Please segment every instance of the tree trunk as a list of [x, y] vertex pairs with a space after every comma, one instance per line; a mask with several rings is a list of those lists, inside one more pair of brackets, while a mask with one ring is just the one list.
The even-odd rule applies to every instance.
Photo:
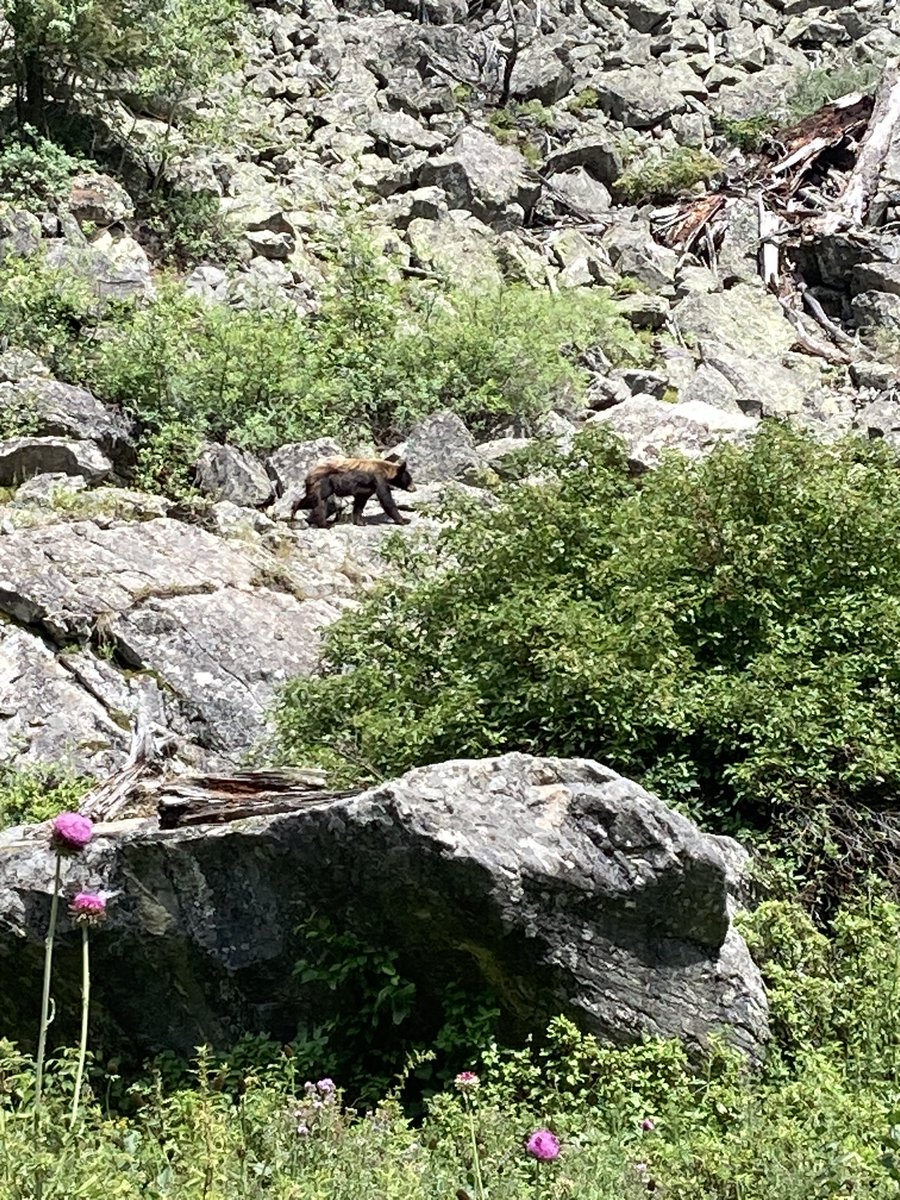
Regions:
[[33, 49], [22, 53], [18, 58], [17, 68], [16, 103], [16, 117], [20, 133], [24, 126], [29, 126], [41, 133], [46, 132], [46, 112], [45, 73], [41, 54], [39, 50]]

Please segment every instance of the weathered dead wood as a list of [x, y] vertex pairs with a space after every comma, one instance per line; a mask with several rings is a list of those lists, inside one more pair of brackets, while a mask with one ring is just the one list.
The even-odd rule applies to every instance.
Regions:
[[353, 792], [331, 792], [326, 789], [324, 772], [293, 770], [238, 771], [232, 775], [196, 775], [172, 778], [159, 784], [156, 790], [157, 806], [160, 828], [169, 829], [185, 826], [226, 823], [247, 817], [291, 812], [312, 805], [325, 804], [357, 794]]
[[779, 248], [776, 239], [779, 229], [779, 218], [765, 206], [762, 195], [760, 193], [757, 197], [758, 225], [758, 232], [760, 248], [760, 272], [765, 286], [777, 293], [779, 276]]
[[712, 221], [725, 207], [727, 199], [723, 193], [714, 193], [673, 209], [662, 210], [653, 216], [661, 216], [664, 223], [658, 226], [659, 239], [666, 245], [687, 252], [699, 241]]
[[824, 236], [843, 228], [857, 228], [864, 225], [870, 203], [876, 192], [881, 169], [890, 147], [894, 130], [900, 120], [900, 60], [892, 59], [886, 64], [876, 96], [870, 120], [860, 143], [855, 163], [848, 176], [840, 196], [833, 208], [816, 223], [816, 231]]
[[176, 740], [171, 735], [140, 716], [132, 727], [131, 743], [126, 763], [120, 770], [94, 786], [83, 798], [79, 807], [80, 812], [96, 821], [113, 819], [126, 803], [140, 794], [146, 778], [159, 770], [165, 753]]
[[870, 358], [874, 357], [873, 353], [860, 342], [849, 335], [827, 316], [818, 300], [812, 295], [803, 279], [795, 277], [795, 286], [804, 306], [811, 316], [834, 341], [852, 350], [855, 357]]
[[801, 316], [792, 306], [789, 300], [782, 296], [776, 296], [786, 317], [794, 329], [795, 339], [795, 348], [812, 356], [821, 358], [833, 364], [840, 365], [847, 365], [852, 361], [851, 356], [837, 348], [814, 339], [804, 327]]

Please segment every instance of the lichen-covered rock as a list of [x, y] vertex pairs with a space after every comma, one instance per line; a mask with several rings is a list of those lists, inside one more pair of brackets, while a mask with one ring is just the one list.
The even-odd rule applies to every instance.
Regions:
[[537, 201], [541, 190], [541, 179], [519, 152], [511, 147], [502, 145], [489, 135], [475, 128], [466, 127], [443, 154], [428, 160], [419, 172], [419, 183], [424, 186], [437, 185], [447, 194], [451, 207], [467, 209], [486, 224], [502, 228], [521, 224], [523, 214], [529, 211]]
[[654, 399], [648, 395], [636, 395], [587, 419], [587, 425], [603, 425], [625, 440], [630, 469], [637, 473], [657, 467], [664, 452], [674, 449], [689, 458], [701, 458], [723, 440], [742, 443], [758, 424], [752, 418], [695, 400], [688, 403], [669, 404]]
[[627, 128], [646, 129], [662, 125], [668, 117], [683, 110], [685, 106], [685, 98], [669, 79], [665, 71], [658, 74], [651, 70], [642, 67], [616, 71], [601, 71], [591, 79], [591, 86], [598, 94], [598, 104], [606, 114]]
[[460, 418], [452, 412], [442, 411], [431, 415], [414, 425], [406, 441], [404, 454], [415, 484], [458, 479], [480, 462], [473, 437]]
[[49, 266], [72, 275], [86, 282], [100, 300], [123, 300], [151, 297], [155, 292], [150, 264], [146, 251], [131, 236], [112, 238], [108, 232], [90, 244], [74, 245], [62, 239], [56, 239], [48, 244], [46, 259]]
[[758, 356], [775, 359], [790, 349], [796, 339], [795, 331], [785, 317], [777, 299], [759, 288], [741, 284], [726, 291], [709, 294], [692, 294], [684, 298], [674, 310], [673, 317], [682, 336], [695, 344], [702, 339], [720, 344], [749, 357]]
[[102, 227], [126, 220], [134, 215], [134, 202], [122, 185], [108, 175], [97, 173], [79, 174], [72, 180], [67, 199], [69, 209], [79, 222], [89, 222]]
[[266, 458], [266, 467], [281, 495], [298, 488], [303, 488], [307, 474], [316, 462], [328, 457], [341, 456], [345, 453], [336, 442], [328, 438], [320, 438], [308, 442], [284, 444]]
[[463, 288], [487, 288], [500, 285], [503, 279], [493, 247], [490, 231], [483, 223], [470, 216], [465, 219], [449, 216], [438, 220], [413, 219], [408, 226], [406, 235], [416, 263], [435, 272], [455, 286]]
[[51, 437], [23, 437], [0, 442], [0, 487], [16, 486], [36, 475], [56, 473], [83, 477], [89, 484], [96, 484], [109, 477], [112, 471], [112, 464], [92, 441], [68, 441]]
[[[492, 989], [512, 1036], [542, 1029], [560, 1011], [605, 1040], [628, 1045], [648, 1034], [702, 1043], [715, 1031], [756, 1059], [767, 1039], [767, 1005], [760, 975], [731, 919], [747, 857], [735, 842], [703, 834], [641, 787], [596, 762], [509, 754], [497, 759], [455, 761], [416, 769], [371, 791], [277, 816], [263, 816], [223, 825], [160, 831], [151, 820], [99, 826], [85, 852], [63, 862], [63, 888], [105, 887], [116, 894], [107, 923], [92, 934], [95, 1028], [102, 1054], [123, 1050], [137, 1057], [167, 1048], [189, 1055], [200, 1042], [227, 1047], [247, 1030], [290, 1039], [300, 1016], [292, 968], [303, 948], [298, 926], [311, 907], [340, 914], [341, 931], [399, 951], [422, 1006], [429, 1004], [449, 978]], [[2, 1025], [7, 1036], [31, 1046], [53, 867], [48, 840], [36, 831], [0, 833], [0, 969], [21, 984], [3, 993]], [[78, 935], [64, 914], [57, 944], [55, 987], [78, 995]], [[328, 990], [304, 998], [306, 1020], [340, 1017]], [[59, 1006], [53, 1039], [70, 1039], [78, 1005]]]
[[264, 467], [255, 456], [234, 446], [226, 445], [210, 445], [203, 449], [195, 466], [198, 487], [206, 495], [217, 501], [226, 500], [238, 505], [253, 507], [260, 507], [268, 503], [273, 493], [273, 484]]
[[91, 441], [108, 457], [118, 473], [127, 473], [133, 468], [136, 456], [132, 423], [119, 412], [109, 408], [84, 388], [74, 386], [36, 374], [31, 374], [12, 382], [0, 382], [0, 409], [9, 425], [18, 422], [36, 436]]

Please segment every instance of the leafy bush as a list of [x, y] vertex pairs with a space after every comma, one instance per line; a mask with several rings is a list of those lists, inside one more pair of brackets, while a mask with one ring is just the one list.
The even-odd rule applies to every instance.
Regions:
[[[90, 1098], [74, 1131], [63, 1118], [72, 1089], [72, 1056], [65, 1052], [52, 1061], [45, 1094], [46, 1117], [36, 1138], [31, 1105], [34, 1084], [32, 1060], [0, 1041], [0, 1186], [7, 1200], [31, 1200], [35, 1195], [164, 1200], [264, 1200], [437, 1200], [452, 1196], [509, 1200], [634, 1200], [655, 1192], [676, 1200], [817, 1200], [859, 1194], [882, 1200], [896, 1196], [896, 979], [890, 977], [900, 919], [896, 905], [860, 900], [843, 909], [833, 951], [809, 951], [805, 916], [792, 904], [769, 905], [747, 923], [771, 989], [777, 1028], [788, 1041], [774, 1047], [761, 1071], [751, 1072], [742, 1056], [714, 1041], [698, 1062], [675, 1040], [650, 1039], [623, 1049], [603, 1045], [559, 1017], [537, 1044], [510, 1049], [489, 1042], [469, 1064], [479, 1072], [474, 1091], [451, 1089], [430, 1099], [424, 1119], [411, 1124], [397, 1098], [426, 1055], [411, 1058], [392, 1091], [364, 1112], [343, 1082], [307, 1072], [294, 1053], [261, 1038], [246, 1038], [227, 1059], [200, 1048], [190, 1089], [178, 1064], [161, 1056], [153, 1075], [127, 1086], [95, 1066]], [[562, 1145], [557, 1160], [538, 1163], [525, 1152], [526, 1139], [537, 1128], [551, 1129]], [[878, 1040], [869, 1035], [883, 1018], [889, 1030]]]
[[220, 209], [218, 197], [205, 193], [176, 192], [162, 193], [157, 192], [148, 197], [141, 213], [146, 222], [150, 235], [159, 242], [159, 249], [155, 256], [159, 262], [172, 264], [183, 270], [202, 262], [227, 265], [236, 261], [240, 238], [236, 230], [229, 226]]
[[17, 348], [30, 350], [41, 358], [56, 376], [80, 383], [84, 378], [91, 337], [98, 323], [97, 302], [86, 283], [64, 271], [50, 268], [40, 256], [30, 259], [9, 258], [0, 264], [0, 334]]
[[635, 203], [671, 198], [691, 189], [697, 184], [711, 180], [722, 167], [718, 159], [707, 151], [688, 147], [679, 147], [661, 158], [637, 163], [627, 169], [616, 182], [615, 186], [626, 200]]
[[773, 118], [767, 115], [761, 115], [743, 119], [723, 119], [717, 123], [717, 128], [731, 144], [746, 152], [753, 152], [760, 149], [768, 137], [774, 130], [777, 124]]
[[98, 349], [91, 382], [102, 397], [121, 404], [148, 431], [140, 453], [147, 484], [176, 491], [202, 438], [225, 440], [259, 450], [310, 437], [331, 436], [389, 443], [403, 435], [414, 421], [441, 407], [458, 412], [476, 434], [488, 435], [511, 424], [526, 428], [562, 394], [577, 395], [587, 379], [570, 354], [599, 342], [614, 361], [640, 360], [644, 348], [604, 292], [569, 293], [556, 297], [515, 285], [490, 294], [441, 295], [432, 289], [410, 288], [388, 281], [367, 251], [349, 249], [318, 314], [308, 320], [270, 297], [243, 311], [201, 301], [173, 285], [161, 289], [157, 299], [118, 325]]
[[0, 767], [0, 828], [31, 822], [45, 821], [65, 810], [75, 808], [90, 785], [90, 781], [52, 767], [38, 766], [17, 769], [7, 765]]
[[42, 211], [67, 193], [72, 177], [86, 165], [84, 160], [74, 157], [52, 141], [39, 135], [31, 126], [25, 126], [19, 138], [8, 141], [0, 151], [0, 200], [25, 208]]
[[881, 76], [883, 68], [881, 64], [866, 62], [862, 63], [846, 63], [825, 67], [811, 68], [800, 76], [795, 87], [788, 97], [787, 104], [792, 120], [797, 121], [817, 111], [826, 104], [852, 92], [870, 93], [874, 90]]
[[900, 634], [900, 548], [893, 530], [900, 517], [900, 476], [889, 448], [855, 440], [827, 446], [772, 423], [761, 427], [749, 452], [725, 445], [701, 463], [674, 456], [656, 471], [633, 482], [617, 449], [598, 433], [584, 434], [569, 456], [548, 467], [546, 485], [510, 491], [498, 512], [469, 512], [440, 537], [436, 570], [424, 562], [332, 628], [326, 638], [324, 678], [291, 682], [276, 713], [285, 758], [318, 762], [345, 775], [379, 778], [431, 761], [512, 751], [595, 757], [643, 783], [719, 830], [802, 828], [794, 849], [806, 843], [833, 863], [832, 880], [851, 867], [853, 846], [864, 865], [870, 852], [889, 865], [879, 812], [890, 806], [900, 780], [900, 672], [895, 651]]
[[129, 92], [169, 122], [188, 116], [186, 99], [203, 93], [215, 76], [234, 61], [234, 41], [242, 11], [238, 0], [173, 0], [163, 5], [147, 0], [132, 0], [124, 5], [113, 0], [85, 0], [60, 6], [57, 0], [6, 0], [3, 10], [10, 32], [0, 48], [0, 60], [5, 78], [16, 80], [16, 118], [21, 129], [27, 123], [44, 131], [59, 107], [71, 104], [74, 79], [80, 84], [79, 99], [84, 106], [120, 93], [126, 79]]

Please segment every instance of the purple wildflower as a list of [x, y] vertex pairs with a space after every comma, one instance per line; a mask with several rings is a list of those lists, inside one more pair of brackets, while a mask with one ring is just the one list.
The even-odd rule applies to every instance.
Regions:
[[304, 1090], [307, 1096], [314, 1096], [316, 1093], [316, 1085], [310, 1081], [306, 1081], [304, 1084]]
[[646, 1132], [652, 1132], [655, 1128], [655, 1123], [652, 1118], [646, 1117], [641, 1122], [641, 1129]]
[[82, 892], [77, 894], [70, 903], [69, 907], [70, 913], [76, 923], [81, 924], [93, 925], [100, 924], [106, 917], [107, 902], [105, 896], [101, 893]]
[[64, 812], [56, 817], [51, 824], [51, 844], [58, 854], [79, 854], [90, 841], [93, 835], [93, 824], [90, 819], [73, 812]]
[[478, 1076], [474, 1073], [470, 1071], [463, 1071], [456, 1076], [454, 1082], [458, 1090], [464, 1093], [473, 1091], [478, 1088], [480, 1081]]
[[550, 1131], [543, 1129], [534, 1132], [527, 1141], [526, 1148], [529, 1154], [541, 1161], [549, 1161], [557, 1158], [560, 1152], [560, 1143], [557, 1137]]
[[296, 1129], [296, 1133], [301, 1136], [307, 1136], [310, 1132], [307, 1124], [302, 1122], [297, 1125]]
[[335, 1092], [336, 1088], [334, 1081], [331, 1078], [327, 1077], [320, 1080], [316, 1083], [316, 1087], [321, 1094], [330, 1095]]

